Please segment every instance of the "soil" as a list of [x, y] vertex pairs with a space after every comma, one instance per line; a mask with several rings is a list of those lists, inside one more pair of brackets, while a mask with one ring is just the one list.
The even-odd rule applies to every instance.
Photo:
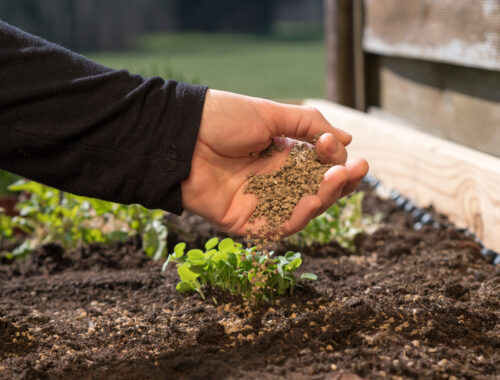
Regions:
[[[264, 237], [264, 245], [268, 244], [267, 239], [274, 241], [280, 240], [281, 234], [281, 227], [286, 220], [290, 218], [293, 210], [303, 196], [317, 194], [321, 180], [331, 165], [321, 163], [313, 145], [298, 143], [293, 146], [283, 167], [268, 174], [255, 175], [249, 172], [249, 181], [243, 193], [253, 194], [257, 197], [258, 203], [249, 220], [250, 224], [260, 217], [265, 217], [265, 225], [256, 231], [248, 230], [247, 240], [250, 241], [251, 235], [255, 235], [259, 238]], [[272, 143], [270, 147], [266, 152], [270, 157], [275, 147]]]
[[[371, 213], [382, 212], [385, 216], [384, 222], [376, 232], [360, 241], [357, 251], [353, 255], [335, 244], [312, 248], [303, 253], [302, 271], [317, 273], [319, 280], [296, 290], [293, 296], [280, 299], [277, 305], [252, 306], [237, 298], [215, 291], [208, 292], [206, 302], [198, 294], [182, 295], [175, 291], [177, 277], [174, 266], [161, 273], [161, 263], [150, 261], [140, 249], [140, 242], [135, 241], [106, 247], [97, 245], [66, 254], [57, 246], [45, 246], [27, 261], [0, 263], [0, 379], [135, 379], [140, 378], [219, 379], [223, 378], [294, 379], [418, 378], [423, 379], [494, 379], [499, 377], [500, 355], [499, 301], [500, 267], [486, 263], [476, 242], [452, 229], [434, 229], [425, 225], [420, 231], [414, 231], [412, 218], [391, 201], [379, 199], [366, 187], [365, 206]], [[209, 226], [191, 214], [178, 219], [171, 217], [168, 222], [179, 227], [169, 231], [170, 248], [181, 235], [193, 245], [210, 237], [213, 232]], [[182, 227], [192, 228], [182, 235]]]

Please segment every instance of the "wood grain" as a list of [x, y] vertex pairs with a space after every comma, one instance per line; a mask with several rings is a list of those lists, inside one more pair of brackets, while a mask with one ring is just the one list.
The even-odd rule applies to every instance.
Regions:
[[408, 57], [452, 63], [466, 66], [500, 70], [500, 2], [496, 0], [372, 0], [365, 0], [365, 24], [363, 41], [364, 49], [369, 52], [384, 55]]
[[379, 60], [378, 82], [379, 86], [379, 107], [410, 122], [423, 131], [500, 157], [500, 71], [491, 71], [425, 61], [381, 56]]
[[433, 204], [437, 210], [449, 216], [450, 220], [460, 227], [467, 227], [476, 233], [487, 247], [500, 251], [500, 159], [477, 151], [412, 129], [394, 122], [377, 118], [324, 100], [305, 100], [303, 104], [318, 108], [332, 124], [344, 129], [353, 135], [353, 141], [348, 149], [350, 156], [363, 156], [370, 162], [370, 171], [386, 185], [399, 191], [421, 207]]

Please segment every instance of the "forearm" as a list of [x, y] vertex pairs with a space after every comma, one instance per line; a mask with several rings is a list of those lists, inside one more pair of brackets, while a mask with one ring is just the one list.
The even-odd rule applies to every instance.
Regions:
[[0, 22], [0, 167], [69, 192], [125, 203], [140, 203], [148, 207], [161, 208], [178, 213], [182, 210], [179, 182], [189, 176], [191, 159], [200, 122], [206, 88], [154, 78], [148, 79], [103, 67], [60, 47], [24, 33]]

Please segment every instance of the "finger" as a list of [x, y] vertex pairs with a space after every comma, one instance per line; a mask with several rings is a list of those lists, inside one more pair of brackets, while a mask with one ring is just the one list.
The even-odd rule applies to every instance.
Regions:
[[346, 162], [347, 154], [345, 147], [335, 138], [333, 134], [329, 133], [324, 133], [326, 134], [321, 135], [316, 144], [316, 150], [319, 158], [322, 163], [335, 165], [339, 164], [343, 164]]
[[347, 161], [345, 165], [349, 176], [349, 180], [343, 190], [342, 197], [354, 191], [359, 185], [362, 179], [367, 173], [369, 169], [369, 165], [368, 165], [367, 161], [361, 158], [352, 158]]
[[301, 199], [296, 206], [293, 211], [289, 219], [283, 224], [282, 229], [282, 238], [293, 234], [305, 228], [308, 223], [314, 216], [321, 207], [321, 201], [318, 196], [314, 195], [310, 195]]
[[273, 103], [276, 107], [270, 110], [275, 126], [275, 135], [280, 136], [282, 135], [308, 142], [312, 141], [318, 136], [324, 133], [330, 133], [345, 146], [351, 142], [352, 136], [348, 133], [338, 128], [333, 127], [316, 108], [301, 106]]
[[315, 217], [321, 214], [325, 211], [342, 196], [343, 190], [349, 179], [349, 175], [347, 170], [344, 166], [338, 165], [332, 167], [325, 173], [317, 194], [323, 204], [318, 210], [314, 216]]

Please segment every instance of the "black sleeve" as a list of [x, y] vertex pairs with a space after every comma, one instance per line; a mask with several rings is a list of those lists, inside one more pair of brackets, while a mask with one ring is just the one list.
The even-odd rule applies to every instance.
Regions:
[[138, 203], [150, 208], [159, 208], [179, 214], [182, 212], [181, 181], [189, 176], [191, 160], [197, 136], [207, 88], [159, 78], [146, 79], [123, 70], [119, 71], [104, 67], [61, 47], [31, 35], [0, 21], [0, 168], [7, 170], [68, 192], [112, 201], [125, 204]]

